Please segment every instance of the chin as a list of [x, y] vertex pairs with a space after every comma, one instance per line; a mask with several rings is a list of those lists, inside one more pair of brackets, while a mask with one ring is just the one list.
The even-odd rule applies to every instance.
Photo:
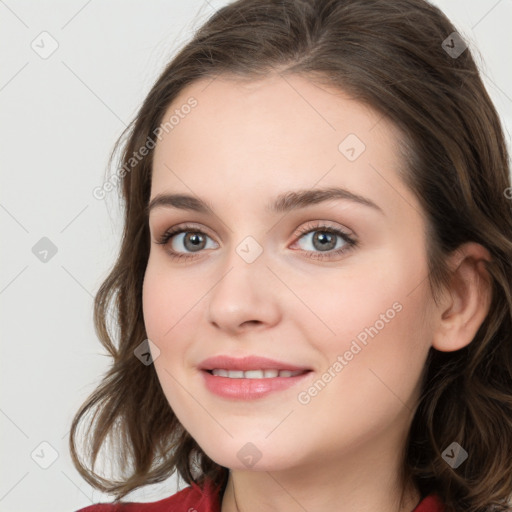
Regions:
[[212, 443], [212, 438], [210, 437], [204, 442], [197, 438], [196, 439], [199, 445], [208, 457], [221, 466], [238, 470], [261, 471], [276, 471], [286, 469], [300, 462], [290, 459], [290, 454], [298, 451], [289, 446], [284, 446], [283, 443], [274, 443], [262, 435], [260, 440], [250, 441], [251, 435], [244, 434], [233, 438], [225, 439], [225, 443]]

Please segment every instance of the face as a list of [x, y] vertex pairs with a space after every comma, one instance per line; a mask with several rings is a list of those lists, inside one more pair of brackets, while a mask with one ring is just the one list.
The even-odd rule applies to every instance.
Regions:
[[[228, 468], [277, 470], [357, 457], [361, 460], [396, 456], [404, 442], [419, 393], [421, 376], [431, 343], [430, 308], [424, 219], [417, 199], [398, 177], [402, 164], [398, 130], [378, 113], [348, 97], [345, 93], [321, 87], [304, 78], [274, 76], [248, 84], [224, 77], [188, 85], [168, 109], [164, 122], [178, 110], [183, 113], [155, 146], [150, 215], [151, 248], [143, 287], [143, 311], [148, 337], [153, 345], [155, 369], [169, 404], [185, 428], [212, 460]], [[197, 101], [193, 109], [183, 107], [192, 96]], [[338, 189], [337, 196], [320, 192]], [[192, 196], [188, 201], [170, 195]], [[206, 359], [225, 356], [209, 363]]]

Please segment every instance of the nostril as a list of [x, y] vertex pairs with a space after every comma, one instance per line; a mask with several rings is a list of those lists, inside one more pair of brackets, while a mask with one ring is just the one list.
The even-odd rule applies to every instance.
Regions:
[[245, 326], [246, 324], [251, 325], [257, 325], [261, 324], [261, 321], [255, 320], [250, 320], [252, 321], [247, 321], [242, 324], [242, 326]]

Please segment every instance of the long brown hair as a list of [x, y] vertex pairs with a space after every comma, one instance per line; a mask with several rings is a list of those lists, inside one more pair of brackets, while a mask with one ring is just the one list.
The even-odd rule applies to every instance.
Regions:
[[[218, 10], [194, 35], [190, 42], [174, 57], [157, 80], [129, 128], [117, 142], [123, 172], [110, 178], [109, 186], [119, 185], [124, 205], [124, 231], [118, 259], [95, 297], [95, 327], [100, 340], [112, 357], [112, 366], [74, 417], [70, 434], [70, 449], [75, 466], [89, 484], [120, 499], [138, 487], [162, 481], [176, 471], [188, 483], [203, 484], [206, 478], [225, 487], [228, 471], [210, 459], [183, 428], [165, 398], [153, 365], [143, 365], [133, 351], [147, 338], [142, 311], [142, 284], [149, 253], [150, 241], [146, 207], [150, 196], [152, 151], [142, 158], [133, 158], [145, 146], [154, 147], [161, 122], [169, 105], [189, 83], [225, 73], [248, 81], [266, 77], [272, 69], [284, 74], [297, 74], [347, 92], [393, 121], [405, 135], [407, 169], [401, 176], [420, 201], [427, 220], [429, 281], [434, 296], [449, 280], [445, 257], [464, 242], [475, 241], [487, 248], [494, 259], [486, 266], [492, 281], [492, 300], [489, 312], [471, 343], [455, 352], [440, 352], [431, 347], [425, 369], [421, 398], [411, 426], [404, 454], [402, 477], [413, 481], [423, 496], [435, 492], [442, 498], [448, 512], [471, 512], [511, 510], [507, 502], [512, 494], [512, 229], [508, 155], [499, 118], [483, 84], [469, 48], [456, 55], [446, 50], [462, 43], [453, 33], [457, 30], [440, 10], [423, 0], [239, 0]], [[122, 470], [117, 479], [103, 477], [94, 468], [103, 447], [111, 448], [112, 464]], [[454, 440], [470, 454], [466, 461], [455, 470], [443, 460], [442, 453]], [[76, 440], [84, 441], [88, 457], [80, 459]], [[78, 427], [88, 425], [87, 433]]]

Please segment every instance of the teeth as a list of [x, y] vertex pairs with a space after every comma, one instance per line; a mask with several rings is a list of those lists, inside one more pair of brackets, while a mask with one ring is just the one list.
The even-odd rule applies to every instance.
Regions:
[[265, 378], [264, 371], [260, 370], [249, 370], [251, 371], [247, 371], [243, 372], [243, 377], [245, 378], [254, 379], [258, 379]]
[[211, 373], [215, 376], [234, 378], [259, 379], [265, 378], [286, 377], [291, 377], [305, 373], [301, 370], [294, 371], [286, 370], [277, 370], [273, 369], [261, 370], [253, 370], [243, 371], [235, 370], [217, 369], [213, 369]]

